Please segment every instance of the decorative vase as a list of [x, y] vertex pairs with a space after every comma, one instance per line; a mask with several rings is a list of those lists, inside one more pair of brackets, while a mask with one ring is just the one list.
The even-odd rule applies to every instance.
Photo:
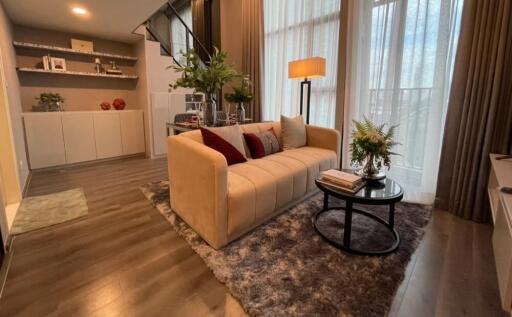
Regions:
[[206, 126], [216, 126], [217, 124], [217, 106], [212, 94], [205, 94], [205, 100], [202, 104], [202, 111], [203, 115], [202, 115], [205, 127]]
[[236, 122], [240, 124], [246, 123], [245, 122], [245, 108], [243, 103], [241, 102], [242, 103], [238, 103], [236, 107]]
[[373, 154], [369, 154], [366, 159], [366, 161], [362, 168], [358, 171], [355, 173], [357, 174], [363, 178], [369, 180], [380, 180], [385, 178], [386, 176], [384, 172], [380, 171], [377, 167], [375, 163], [375, 158]]
[[109, 102], [102, 102], [100, 105], [101, 109], [104, 110], [110, 110], [111, 106]]
[[121, 98], [116, 98], [112, 103], [113, 106], [115, 110], [122, 110], [124, 109], [126, 105], [125, 101]]

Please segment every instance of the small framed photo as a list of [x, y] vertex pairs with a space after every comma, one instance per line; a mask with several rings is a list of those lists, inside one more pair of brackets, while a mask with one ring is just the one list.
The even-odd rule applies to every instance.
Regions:
[[52, 57], [51, 60], [51, 70], [56, 71], [60, 71], [64, 72], [67, 70], [66, 66], [66, 62], [64, 58], [56, 58]]

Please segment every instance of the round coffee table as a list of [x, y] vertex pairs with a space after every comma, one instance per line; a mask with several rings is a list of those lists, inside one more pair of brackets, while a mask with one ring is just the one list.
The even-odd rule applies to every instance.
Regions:
[[[400, 238], [398, 233], [394, 228], [395, 204], [403, 199], [403, 189], [399, 184], [388, 178], [378, 181], [370, 181], [356, 193], [351, 193], [327, 184], [320, 177], [315, 180], [317, 186], [324, 194], [323, 208], [313, 216], [313, 226], [320, 235], [331, 244], [338, 248], [351, 253], [363, 255], [386, 255], [396, 250], [400, 243]], [[371, 250], [354, 247], [351, 247], [353, 214], [354, 213], [364, 217], [369, 220], [389, 231], [390, 235], [394, 238], [390, 246], [382, 250]], [[344, 211], [343, 236], [343, 240], [334, 238], [319, 224], [323, 217], [329, 212], [334, 210], [337, 211]], [[389, 212], [387, 221], [382, 218], [363, 210], [353, 208], [354, 203], [365, 205], [389, 205]], [[337, 206], [333, 207], [329, 207], [329, 195], [346, 201], [345, 207]], [[371, 233], [365, 235], [363, 238], [371, 237]]]

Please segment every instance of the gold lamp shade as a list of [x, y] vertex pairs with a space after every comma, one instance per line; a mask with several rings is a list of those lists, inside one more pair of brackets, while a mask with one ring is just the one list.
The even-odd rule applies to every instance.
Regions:
[[290, 61], [288, 65], [288, 78], [295, 79], [300, 79], [317, 77], [321, 77], [325, 76], [326, 72], [326, 59], [321, 57], [310, 57], [312, 58], [302, 59], [303, 60]]

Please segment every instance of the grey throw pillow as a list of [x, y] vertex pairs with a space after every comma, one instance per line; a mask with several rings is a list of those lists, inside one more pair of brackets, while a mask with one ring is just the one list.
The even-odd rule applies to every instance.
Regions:
[[291, 118], [281, 115], [282, 141], [284, 151], [285, 150], [306, 146], [307, 140], [306, 131], [306, 127], [302, 116], [299, 116]]

